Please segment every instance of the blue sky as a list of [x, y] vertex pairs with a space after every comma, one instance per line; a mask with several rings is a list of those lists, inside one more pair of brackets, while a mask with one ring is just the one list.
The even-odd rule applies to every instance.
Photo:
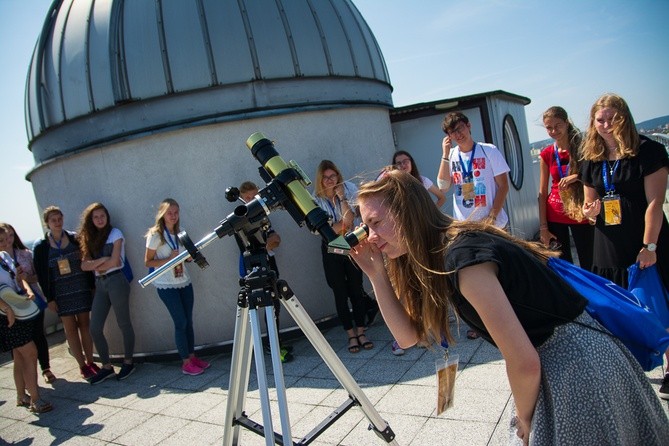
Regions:
[[[569, 112], [577, 127], [585, 127], [590, 106], [603, 93], [611, 91], [622, 95], [628, 102], [636, 120], [641, 121], [669, 114], [669, 28], [666, 21], [669, 16], [669, 1], [636, 0], [576, 1], [500, 0], [458, 1], [444, 0], [353, 0], [373, 31], [384, 55], [394, 89], [393, 98], [396, 107], [500, 89], [530, 98], [532, 103], [525, 108], [531, 142], [547, 138], [541, 123], [541, 112], [553, 105], [561, 105]], [[0, 126], [4, 192], [0, 196], [0, 221], [11, 222], [24, 240], [40, 237], [42, 231], [31, 185], [23, 178], [33, 165], [25, 130], [23, 105], [26, 74], [33, 48], [51, 0], [0, 0], [0, 102]]]

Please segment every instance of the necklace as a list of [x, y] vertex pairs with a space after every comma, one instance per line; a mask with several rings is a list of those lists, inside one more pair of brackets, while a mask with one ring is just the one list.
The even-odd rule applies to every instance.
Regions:
[[606, 162], [610, 177], [612, 180], [614, 172], [618, 164], [619, 160], [617, 158], [612, 166], [610, 160], [606, 160]]

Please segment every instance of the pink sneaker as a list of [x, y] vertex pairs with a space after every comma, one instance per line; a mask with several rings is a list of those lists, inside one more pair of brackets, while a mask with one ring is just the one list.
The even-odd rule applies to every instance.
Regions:
[[98, 366], [94, 363], [89, 363], [91, 364], [87, 364], [90, 369], [96, 374], [101, 370], [99, 366]]
[[194, 376], [202, 374], [204, 371], [203, 369], [194, 364], [192, 360], [185, 363], [182, 367], [182, 373], [187, 375], [191, 375]]
[[85, 365], [81, 367], [80, 366], [80, 370], [81, 376], [84, 380], [89, 381], [95, 376], [96, 376], [96, 371], [92, 369], [89, 365]]
[[196, 357], [192, 357], [189, 361], [198, 367], [204, 370], [210, 367], [210, 363]]

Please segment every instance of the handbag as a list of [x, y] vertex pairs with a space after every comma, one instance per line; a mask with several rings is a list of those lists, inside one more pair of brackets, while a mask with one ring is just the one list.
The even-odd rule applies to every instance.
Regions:
[[588, 300], [586, 311], [627, 347], [645, 371], [650, 371], [663, 363], [663, 355], [669, 345], [669, 334], [656, 315], [631, 292], [602, 277], [584, 270], [566, 261], [556, 258], [550, 258], [547, 263], [549, 267], [584, 297]]
[[628, 267], [628, 290], [632, 293], [656, 315], [664, 327], [669, 327], [669, 295], [661, 279], [656, 265], [644, 268], [640, 268], [638, 262]]
[[133, 283], [132, 282], [134, 278], [133, 272], [129, 262], [128, 263], [127, 255], [124, 259], [122, 270], [123, 273], [129, 283]]

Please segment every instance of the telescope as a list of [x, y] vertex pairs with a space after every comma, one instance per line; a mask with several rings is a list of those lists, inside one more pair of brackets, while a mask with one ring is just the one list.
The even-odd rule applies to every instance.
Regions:
[[[389, 444], [397, 445], [394, 432], [375, 409], [316, 326], [285, 280], [278, 280], [277, 273], [269, 266], [269, 257], [264, 237], [270, 226], [268, 216], [273, 210], [281, 208], [287, 210], [299, 226], [306, 224], [311, 231], [319, 234], [327, 243], [329, 252], [345, 255], [369, 235], [364, 225], [345, 235], [337, 235], [331, 226], [328, 214], [318, 206], [305, 187], [310, 184], [310, 180], [293, 160], [288, 164], [280, 157], [273, 144], [261, 133], [253, 133], [245, 143], [260, 164], [260, 175], [267, 184], [253, 199], [236, 207], [212, 232], [195, 244], [185, 232], [177, 234], [186, 250], [138, 282], [144, 287], [161, 275], [183, 261], [191, 259], [202, 269], [209, 265], [200, 250], [217, 238], [233, 234], [240, 247], [245, 274], [240, 280], [240, 290], [237, 296], [237, 309], [223, 438], [223, 446], [235, 446], [239, 444], [241, 427], [264, 437], [266, 446], [277, 444], [293, 444], [286, 393], [279, 351], [278, 328], [273, 318], [274, 302], [280, 301], [349, 395], [348, 399], [309, 433], [299, 444], [309, 444], [352, 407], [359, 406], [372, 424], [368, 428]], [[281, 429], [281, 433], [274, 432], [264, 354], [254, 354], [263, 425], [249, 418], [244, 411], [253, 351], [263, 352], [260, 329], [260, 316], [265, 314]], [[239, 199], [239, 189], [227, 188], [225, 196], [233, 203]]]
[[[192, 259], [202, 270], [209, 265], [200, 250], [217, 239], [236, 234], [242, 241], [257, 240], [261, 236], [259, 230], [269, 225], [268, 215], [276, 209], [286, 209], [300, 227], [306, 224], [309, 230], [320, 235], [327, 242], [328, 252], [344, 255], [348, 254], [351, 248], [366, 238], [368, 230], [364, 225], [344, 235], [338, 235], [331, 227], [328, 214], [320, 208], [306, 188], [312, 183], [295, 161], [285, 162], [275, 149], [274, 144], [258, 131], [246, 140], [246, 145], [253, 155], [262, 164], [258, 171], [267, 185], [261, 189], [253, 200], [238, 206], [212, 231], [195, 244], [184, 230], [178, 234], [179, 239], [186, 250], [148, 275], [138, 280], [141, 286], [145, 287], [166, 272], [183, 262]], [[229, 188], [226, 194], [235, 194]]]

